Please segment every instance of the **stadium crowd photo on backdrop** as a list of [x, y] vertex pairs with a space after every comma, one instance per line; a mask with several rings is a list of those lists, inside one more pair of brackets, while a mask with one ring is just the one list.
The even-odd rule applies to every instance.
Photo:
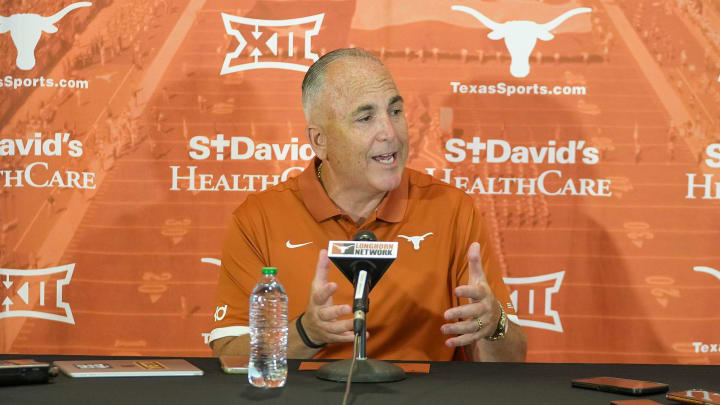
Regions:
[[201, 403], [213, 400], [279, 403], [421, 403], [490, 401], [508, 403], [598, 404], [719, 403], [720, 336], [714, 302], [720, 289], [720, 2], [711, 0], [42, 0], [0, 2], [0, 403]]

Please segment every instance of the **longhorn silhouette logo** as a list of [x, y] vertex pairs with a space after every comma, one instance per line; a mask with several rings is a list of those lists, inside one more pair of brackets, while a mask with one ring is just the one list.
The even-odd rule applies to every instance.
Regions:
[[16, 65], [19, 69], [26, 70], [30, 70], [36, 65], [35, 52], [34, 51], [43, 31], [50, 34], [57, 33], [58, 29], [54, 24], [58, 22], [70, 12], [78, 8], [91, 6], [92, 2], [78, 2], [69, 5], [52, 16], [43, 16], [36, 14], [15, 14], [8, 17], [4, 16], [0, 16], [0, 34], [10, 32], [11, 37], [17, 51]]
[[414, 250], [419, 250], [420, 248], [420, 242], [424, 241], [425, 238], [434, 234], [431, 232], [425, 233], [427, 234], [416, 236], [408, 236], [400, 234], [398, 234], [398, 236], [407, 240], [413, 244]]
[[343, 255], [347, 254], [349, 255], [354, 253], [354, 249], [355, 245], [354, 243], [332, 243], [333, 249], [332, 253], [337, 254], [341, 254]]
[[451, 10], [464, 12], [470, 14], [491, 30], [487, 37], [493, 40], [503, 39], [511, 57], [510, 73], [515, 77], [522, 78], [527, 76], [530, 72], [529, 59], [538, 39], [545, 41], [553, 40], [554, 36], [550, 32], [571, 17], [579, 14], [592, 12], [592, 8], [577, 8], [566, 12], [548, 23], [541, 24], [531, 21], [508, 21], [502, 24], [492, 20], [476, 10], [469, 7], [458, 5], [452, 5]]

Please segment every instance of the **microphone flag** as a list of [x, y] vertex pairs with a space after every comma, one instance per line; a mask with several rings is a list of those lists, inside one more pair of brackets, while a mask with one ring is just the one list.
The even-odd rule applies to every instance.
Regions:
[[353, 284], [357, 271], [362, 270], [367, 270], [370, 279], [369, 292], [373, 288], [392, 263], [397, 258], [398, 248], [398, 242], [364, 241], [329, 241], [328, 248], [328, 257], [349, 281]]

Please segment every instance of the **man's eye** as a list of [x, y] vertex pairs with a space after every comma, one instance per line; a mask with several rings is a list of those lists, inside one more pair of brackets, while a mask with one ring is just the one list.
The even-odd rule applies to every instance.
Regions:
[[394, 109], [392, 112], [393, 115], [399, 115], [404, 111], [401, 109]]
[[372, 116], [370, 115], [366, 116], [364, 116], [358, 119], [358, 121], [363, 122], [369, 122], [371, 120]]

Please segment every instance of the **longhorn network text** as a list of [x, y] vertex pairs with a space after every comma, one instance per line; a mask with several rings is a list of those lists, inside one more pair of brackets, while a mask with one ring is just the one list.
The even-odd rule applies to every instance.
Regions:
[[509, 96], [518, 95], [586, 95], [586, 86], [555, 86], [551, 88], [544, 85], [540, 85], [536, 83], [531, 85], [517, 85], [507, 84], [503, 82], [488, 85], [484, 84], [467, 84], [460, 82], [454, 81], [450, 83], [453, 93], [466, 94], [471, 94], [492, 95], [496, 94]]

